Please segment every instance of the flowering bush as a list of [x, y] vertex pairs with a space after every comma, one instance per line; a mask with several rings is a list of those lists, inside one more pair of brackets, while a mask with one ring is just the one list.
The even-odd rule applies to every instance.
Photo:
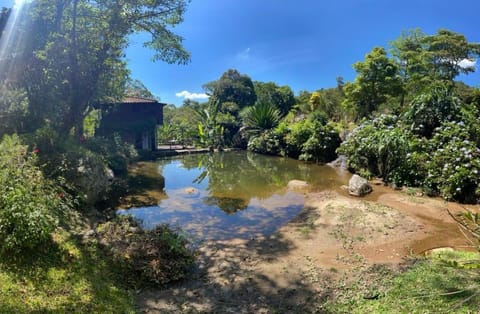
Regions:
[[438, 192], [444, 197], [449, 200], [472, 203], [477, 202], [480, 198], [480, 150], [468, 131], [463, 121], [459, 122], [448, 122], [437, 128], [429, 144], [431, 152], [431, 160], [426, 162], [428, 174], [425, 182], [425, 186], [429, 191]]
[[405, 127], [402, 120], [396, 120], [394, 116], [387, 116], [383, 115], [375, 119], [364, 122], [352, 132], [348, 139], [339, 147], [338, 152], [348, 157], [348, 166], [354, 171], [366, 176], [377, 176], [383, 178], [387, 182], [392, 182], [397, 185], [422, 186], [429, 195], [440, 195], [447, 199], [470, 203], [474, 203], [480, 201], [480, 150], [478, 146], [478, 128], [471, 123], [459, 122], [445, 122], [432, 130], [432, 138], [428, 140], [424, 136], [414, 134]]
[[425, 163], [428, 158], [425, 148], [427, 144], [425, 140], [416, 136], [400, 124], [397, 116], [393, 115], [381, 115], [376, 118], [364, 122], [351, 133], [346, 141], [339, 147], [338, 152], [347, 156], [349, 161], [347, 163], [350, 169], [364, 176], [369, 177], [376, 176], [381, 178], [386, 182], [391, 182], [398, 186], [406, 185], [415, 186], [421, 185], [426, 175]]
[[410, 108], [405, 113], [403, 118], [405, 122], [409, 124], [412, 131], [416, 134], [430, 138], [435, 128], [440, 126], [443, 122], [456, 120], [460, 117], [462, 104], [459, 98], [454, 95], [453, 94], [450, 87], [440, 84], [434, 86], [428, 91], [416, 97], [413, 101]]

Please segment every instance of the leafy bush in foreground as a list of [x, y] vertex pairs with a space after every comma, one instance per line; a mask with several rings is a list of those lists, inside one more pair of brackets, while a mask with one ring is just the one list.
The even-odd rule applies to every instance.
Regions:
[[[160, 225], [152, 230], [145, 230], [139, 226], [138, 221], [129, 216], [119, 216], [113, 221], [108, 222], [98, 227], [98, 231], [101, 238], [101, 242], [112, 255], [117, 262], [127, 268], [128, 272], [139, 276], [143, 281], [161, 285], [184, 278], [192, 265], [194, 260], [193, 252], [187, 248], [187, 239], [165, 225]], [[135, 282], [139, 278], [132, 278]]]
[[117, 197], [119, 189], [123, 189], [124, 183], [121, 176], [126, 176], [128, 163], [138, 155], [131, 144], [123, 143], [118, 135], [111, 138], [100, 138], [78, 139], [68, 135], [62, 135], [49, 126], [45, 126], [29, 136], [25, 136], [28, 141], [39, 150], [37, 157], [44, 175], [49, 178], [61, 181], [64, 188], [80, 202], [79, 208], [86, 210], [93, 206], [101, 207], [108, 206], [112, 198]]
[[27, 147], [21, 144], [19, 137], [15, 136], [5, 136], [0, 144], [0, 246], [3, 251], [20, 251], [26, 249], [32, 249], [49, 238], [51, 232], [56, 228], [61, 207], [66, 205], [63, 202], [64, 193], [55, 189], [50, 181], [44, 178], [42, 173], [35, 164], [37, 159], [35, 153], [28, 152]]

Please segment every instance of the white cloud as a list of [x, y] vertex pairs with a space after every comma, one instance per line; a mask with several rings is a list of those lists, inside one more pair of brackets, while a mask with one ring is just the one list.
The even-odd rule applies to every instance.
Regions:
[[246, 49], [237, 54], [237, 56], [239, 59], [246, 60], [250, 58], [250, 54], [251, 50], [250, 48], [246, 48]]
[[175, 94], [177, 97], [187, 99], [193, 100], [202, 99], [208, 99], [209, 97], [207, 94], [203, 93], [193, 93], [185, 90]]
[[457, 64], [462, 68], [475, 68], [476, 66], [476, 60], [475, 60], [464, 59]]

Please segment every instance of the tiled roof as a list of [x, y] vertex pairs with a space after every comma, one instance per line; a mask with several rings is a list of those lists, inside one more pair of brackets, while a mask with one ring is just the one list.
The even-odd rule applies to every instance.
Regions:
[[142, 104], [146, 103], [150, 103], [154, 104], [159, 103], [158, 101], [154, 99], [151, 99], [139, 97], [126, 96], [122, 101], [122, 103], [142, 103]]
[[98, 108], [102, 108], [111, 106], [112, 105], [132, 104], [147, 105], [145, 104], [166, 106], [168, 104], [158, 102], [157, 100], [148, 98], [130, 96], [126, 96], [126, 97], [121, 100], [123, 101], [115, 101], [108, 103], [103, 103], [95, 104], [94, 107], [98, 109]]

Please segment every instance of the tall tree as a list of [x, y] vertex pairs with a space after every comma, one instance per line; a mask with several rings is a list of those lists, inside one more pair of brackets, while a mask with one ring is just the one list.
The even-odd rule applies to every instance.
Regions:
[[431, 80], [428, 75], [428, 63], [426, 59], [426, 53], [424, 41], [426, 35], [418, 28], [411, 30], [403, 31], [399, 37], [390, 43], [392, 56], [397, 63], [399, 70], [399, 74], [402, 79], [404, 87], [400, 101], [402, 106], [403, 106], [408, 96], [413, 97], [418, 94], [431, 84]]
[[379, 47], [375, 47], [372, 51], [365, 56], [365, 61], [355, 63], [353, 66], [357, 73], [354, 83], [347, 83], [344, 88], [347, 105], [356, 108], [358, 117], [362, 117], [367, 116], [374, 111], [391, 96], [398, 96], [402, 90], [402, 82], [399, 75], [399, 71], [397, 65], [392, 59], [388, 58], [387, 54], [384, 48]]
[[433, 35], [427, 35], [419, 29], [403, 31], [400, 37], [390, 43], [391, 47], [391, 52], [399, 67], [400, 73], [405, 86], [404, 94], [402, 99], [410, 100], [425, 91], [429, 91], [432, 85], [438, 84], [436, 81], [443, 81], [448, 83], [452, 88], [454, 79], [460, 74], [468, 74], [475, 71], [473, 60], [478, 57], [480, 53], [480, 44], [468, 42], [464, 35], [447, 30], [442, 29]]
[[475, 68], [472, 61], [480, 55], [480, 43], [469, 43], [464, 35], [444, 29], [439, 29], [437, 34], [425, 37], [424, 41], [427, 47], [427, 55], [429, 63], [432, 65], [431, 70], [431, 74], [434, 78], [451, 81], [461, 73], [466, 74], [474, 72]]
[[262, 103], [268, 103], [272, 105], [278, 109], [282, 115], [284, 115], [289, 112], [292, 107], [295, 103], [295, 98], [293, 92], [289, 86], [279, 86], [273, 82], [261, 82], [255, 81], [254, 84], [255, 91], [257, 98], [257, 102]]
[[250, 106], [254, 104], [257, 98], [252, 80], [248, 75], [240, 74], [236, 69], [230, 69], [223, 73], [219, 80], [207, 83], [203, 87], [211, 96], [211, 101], [217, 101], [221, 104], [228, 103], [235, 103], [238, 107], [239, 111], [246, 106]]
[[187, 63], [190, 55], [182, 47], [182, 38], [169, 29], [181, 22], [188, 0], [166, 0], [160, 1], [138, 0], [131, 1], [117, 0], [108, 1], [98, 0], [39, 0], [25, 3], [23, 9], [29, 16], [29, 23], [24, 23], [22, 31], [31, 35], [32, 40], [21, 55], [24, 61], [22, 85], [26, 88], [30, 104], [30, 112], [41, 123], [46, 119], [63, 131], [81, 136], [83, 118], [90, 106], [95, 103], [120, 97], [123, 93], [128, 72], [124, 60], [124, 49], [128, 44], [128, 37], [135, 32], [145, 32], [152, 36], [144, 45], [155, 50], [154, 60], [160, 60], [171, 63]]

